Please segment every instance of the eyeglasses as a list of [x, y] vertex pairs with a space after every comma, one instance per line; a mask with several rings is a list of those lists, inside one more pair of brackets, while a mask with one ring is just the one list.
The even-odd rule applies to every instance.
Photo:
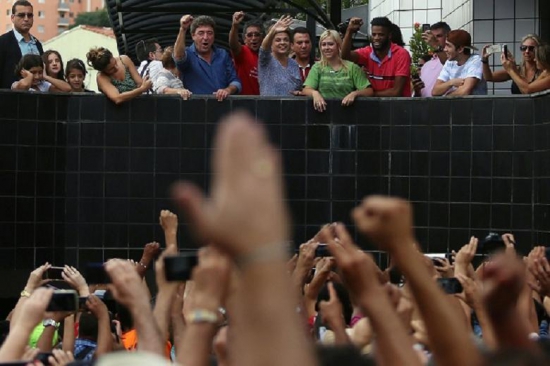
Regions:
[[535, 50], [535, 46], [529, 46], [523, 45], [519, 47], [519, 48], [521, 52], [525, 52], [527, 49], [529, 52], [533, 52]]
[[260, 37], [262, 34], [258, 32], [249, 32], [251, 33], [246, 33], [245, 36], [250, 38], [255, 37]]
[[25, 17], [29, 18], [33, 18], [34, 14], [32, 13], [16, 13], [15, 16], [17, 16], [19, 18], [25, 18]]

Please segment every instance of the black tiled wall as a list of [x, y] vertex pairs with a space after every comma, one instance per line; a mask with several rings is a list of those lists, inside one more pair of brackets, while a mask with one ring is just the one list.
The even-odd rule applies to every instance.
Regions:
[[[145, 97], [117, 107], [100, 96], [59, 96], [0, 92], [0, 199], [3, 209], [0, 218], [0, 266], [5, 269], [27, 269], [45, 261], [74, 264], [120, 257], [139, 258], [144, 242], [163, 239], [158, 223], [158, 212], [164, 208], [175, 209], [169, 195], [169, 186], [178, 179], [188, 179], [208, 190], [212, 138], [219, 119], [233, 109], [246, 109], [264, 122], [273, 143], [282, 150], [289, 202], [294, 220], [294, 241], [299, 244], [316, 232], [321, 224], [337, 220], [350, 224], [349, 211], [367, 194], [391, 194], [409, 199], [414, 203], [417, 237], [425, 250], [439, 252], [459, 248], [472, 235], [483, 236], [492, 230], [500, 232], [510, 229], [514, 232], [521, 250], [526, 251], [534, 244], [546, 244], [550, 238], [548, 215], [550, 211], [550, 96], [413, 100], [377, 99], [356, 101], [354, 106], [345, 109], [336, 101], [330, 101], [326, 113], [317, 113], [308, 99], [249, 99], [238, 97], [221, 103], [209, 98], [186, 101], [168, 97]], [[194, 244], [186, 224], [182, 222], [179, 239], [182, 248], [192, 248]], [[365, 249], [374, 249], [365, 239], [356, 238]]]

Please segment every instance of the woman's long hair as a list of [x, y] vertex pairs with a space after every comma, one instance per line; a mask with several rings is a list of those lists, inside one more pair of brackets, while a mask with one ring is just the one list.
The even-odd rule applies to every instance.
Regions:
[[[521, 43], [522, 44], [527, 40], [531, 40], [536, 43], [535, 49], [535, 53], [537, 49], [537, 48], [543, 44], [543, 43], [538, 35], [534, 34], [528, 34], [522, 38]], [[527, 73], [525, 59], [524, 61], [522, 56], [522, 61], [520, 65], [519, 66], [520, 76], [525, 77]], [[540, 71], [540, 70], [536, 72], [537, 75]]]
[[61, 56], [59, 52], [55, 50], [49, 50], [44, 52], [42, 56], [45, 66], [44, 73], [48, 75], [49, 62], [48, 58], [51, 54], [55, 54], [59, 58], [60, 64], [60, 71], [55, 75], [49, 75], [57, 79], [66, 81], [65, 80], [64, 75], [64, 70], [63, 61]]

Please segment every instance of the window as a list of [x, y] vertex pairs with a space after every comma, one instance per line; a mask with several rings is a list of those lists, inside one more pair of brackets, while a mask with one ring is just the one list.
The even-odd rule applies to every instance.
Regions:
[[45, 31], [45, 29], [43, 25], [40, 25], [37, 27], [38, 33], [44, 33]]
[[74, 17], [74, 13], [72, 12], [70, 12], [69, 15], [70, 18], [73, 18]]
[[40, 0], [37, 2], [41, 3], [45, 3], [45, 0]]
[[43, 11], [38, 11], [38, 14], [39, 18], [45, 18], [45, 12]]

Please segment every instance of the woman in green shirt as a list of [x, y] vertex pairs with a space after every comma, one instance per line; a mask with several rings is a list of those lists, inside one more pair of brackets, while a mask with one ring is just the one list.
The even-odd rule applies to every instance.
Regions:
[[342, 106], [350, 106], [358, 96], [373, 96], [374, 92], [363, 70], [357, 65], [350, 61], [343, 60], [340, 55], [342, 43], [342, 40], [338, 32], [334, 30], [326, 30], [320, 35], [319, 48], [321, 51], [321, 60], [312, 67], [304, 84], [303, 94], [309, 96], [313, 96], [314, 109], [320, 112], [326, 111], [326, 105], [325, 98], [335, 98], [342, 99]]

